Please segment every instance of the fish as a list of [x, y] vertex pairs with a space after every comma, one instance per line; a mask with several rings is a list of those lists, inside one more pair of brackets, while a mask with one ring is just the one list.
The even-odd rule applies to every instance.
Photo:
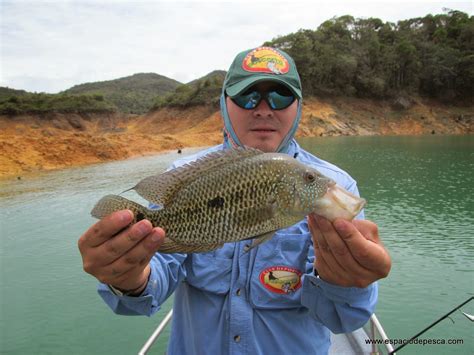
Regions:
[[144, 178], [131, 189], [159, 208], [148, 208], [122, 196], [116, 195], [107, 195], [100, 199], [91, 211], [93, 217], [100, 219], [118, 210], [129, 209], [135, 214], [132, 224], [147, 218], [154, 227], [163, 227], [166, 235], [163, 244], [158, 251], [162, 253], [195, 253], [212, 251], [222, 247], [225, 243], [246, 240], [253, 240], [251, 248], [255, 247], [271, 238], [277, 230], [289, 227], [297, 223], [313, 212], [332, 221], [336, 218], [352, 219], [361, 211], [365, 204], [365, 200], [352, 194], [312, 167], [304, 164], [289, 155], [281, 153], [265, 153], [257, 149], [240, 147], [210, 153], [199, 159], [178, 168]]

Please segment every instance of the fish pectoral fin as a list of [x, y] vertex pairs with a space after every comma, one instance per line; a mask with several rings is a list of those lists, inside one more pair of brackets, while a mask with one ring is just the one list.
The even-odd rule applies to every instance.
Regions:
[[244, 252], [247, 252], [261, 244], [269, 240], [274, 236], [275, 232], [276, 231], [273, 231], [266, 233], [256, 237], [252, 240], [252, 245]]
[[[239, 218], [238, 222], [244, 221], [248, 224], [250, 219], [250, 223], [261, 224], [273, 219], [277, 212], [277, 204], [275, 198], [269, 198], [265, 203], [259, 206], [254, 206], [247, 210], [243, 211], [238, 217]], [[248, 238], [250, 239], [254, 237]]]
[[261, 209], [261, 217], [265, 219], [265, 220], [270, 219], [272, 219], [275, 215], [277, 211], [278, 206], [275, 197], [271, 196], [270, 196], [267, 201], [266, 205]]
[[215, 244], [203, 244], [195, 245], [183, 244], [175, 241], [169, 238], [165, 237], [164, 242], [158, 250], [159, 253], [185, 253], [206, 252], [211, 251], [219, 248], [223, 246], [223, 243]]

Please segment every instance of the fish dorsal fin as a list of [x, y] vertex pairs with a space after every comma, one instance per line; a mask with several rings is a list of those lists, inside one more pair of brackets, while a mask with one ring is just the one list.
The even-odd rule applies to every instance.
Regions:
[[141, 196], [149, 201], [160, 205], [165, 206], [169, 203], [176, 192], [184, 186], [188, 184], [204, 173], [217, 169], [225, 165], [230, 164], [243, 159], [260, 155], [264, 153], [258, 149], [248, 148], [243, 148], [239, 147], [234, 149], [228, 149], [210, 153], [197, 160], [172, 170], [145, 178], [138, 183], [133, 189]]

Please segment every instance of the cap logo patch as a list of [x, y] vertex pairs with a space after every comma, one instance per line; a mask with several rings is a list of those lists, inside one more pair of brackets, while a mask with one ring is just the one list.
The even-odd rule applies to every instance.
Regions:
[[251, 72], [257, 72], [275, 74], [286, 74], [289, 70], [289, 64], [286, 58], [280, 53], [276, 50], [272, 48], [268, 47], [259, 47], [248, 53], [246, 57], [244, 58], [242, 66], [244, 70]]
[[291, 267], [283, 266], [273, 266], [263, 270], [260, 274], [259, 278], [260, 282], [264, 287], [272, 292], [280, 294], [290, 294], [294, 292], [301, 287], [301, 278], [302, 272], [299, 270]]

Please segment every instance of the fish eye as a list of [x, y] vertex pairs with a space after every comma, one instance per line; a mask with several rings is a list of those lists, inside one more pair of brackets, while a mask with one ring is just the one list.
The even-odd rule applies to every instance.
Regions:
[[304, 177], [305, 181], [310, 183], [314, 181], [316, 178], [315, 174], [314, 174], [310, 172], [305, 172]]

